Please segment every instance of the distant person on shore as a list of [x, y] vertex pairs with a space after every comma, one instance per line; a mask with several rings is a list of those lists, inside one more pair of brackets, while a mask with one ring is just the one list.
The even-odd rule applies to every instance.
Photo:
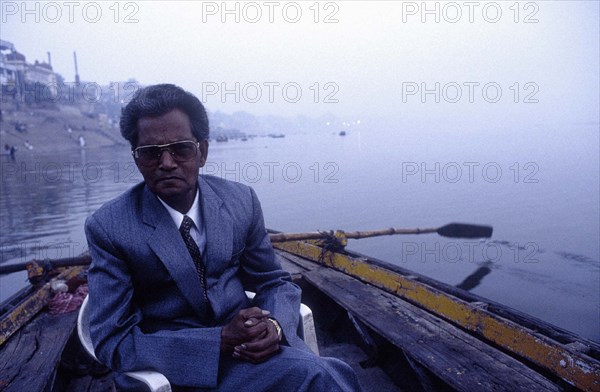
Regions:
[[[138, 90], [122, 112], [120, 123], [121, 133], [131, 144], [133, 158], [144, 180], [102, 207], [87, 219], [85, 226], [92, 262], [89, 272], [90, 331], [97, 358], [118, 373], [151, 368], [164, 374], [177, 391], [180, 386], [186, 390], [257, 391], [361, 391], [357, 378], [348, 364], [333, 358], [315, 356], [297, 334], [301, 291], [277, 260], [265, 228], [260, 204], [254, 191], [248, 186], [212, 176], [198, 175], [207, 160], [209, 128], [206, 110], [196, 97], [174, 85], [155, 85]], [[119, 375], [115, 379], [119, 390], [133, 388], [135, 380]], [[247, 298], [245, 290], [257, 292], [253, 301]]]
[[21, 122], [17, 122], [15, 125], [15, 130], [16, 130], [21, 133], [26, 131], [27, 129], [27, 125], [25, 123]]
[[16, 152], [17, 150], [15, 146], [14, 145], [10, 146], [7, 144], [5, 144], [5, 151], [6, 151], [8, 147], [8, 153], [12, 160], [15, 160], [16, 156]]
[[3, 154], [11, 157], [12, 160], [16, 160], [15, 159], [16, 148], [14, 146], [10, 146], [7, 142], [4, 146], [4, 149]]

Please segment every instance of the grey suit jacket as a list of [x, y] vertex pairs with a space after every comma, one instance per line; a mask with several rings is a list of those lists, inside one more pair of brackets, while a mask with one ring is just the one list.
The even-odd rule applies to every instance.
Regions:
[[[280, 323], [287, 341], [292, 347], [307, 348], [297, 335], [299, 316], [300, 291], [277, 261], [264, 226], [262, 211], [254, 190], [244, 185], [210, 176], [199, 176], [200, 200], [207, 237], [207, 247], [204, 257], [208, 297], [215, 316], [208, 319], [202, 316], [206, 304], [192, 259], [175, 224], [156, 196], [142, 182], [103, 206], [86, 220], [85, 230], [93, 262], [89, 270], [90, 331], [98, 359], [112, 369], [121, 372], [143, 369], [154, 369], [163, 373], [175, 385], [216, 388], [220, 354], [220, 330], [239, 310], [255, 305], [268, 310]], [[257, 294], [252, 303], [245, 297], [244, 290], [254, 290]]]

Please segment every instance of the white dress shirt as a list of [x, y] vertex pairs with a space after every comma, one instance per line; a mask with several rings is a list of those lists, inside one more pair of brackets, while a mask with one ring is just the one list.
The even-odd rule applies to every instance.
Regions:
[[184, 214], [172, 208], [159, 197], [158, 198], [159, 200], [167, 210], [178, 229], [180, 228], [183, 221], [184, 215], [190, 216], [195, 225], [190, 229], [190, 235], [196, 243], [203, 256], [205, 254], [206, 244], [206, 235], [199, 200], [200, 189], [198, 189], [193, 203], [189, 210]]

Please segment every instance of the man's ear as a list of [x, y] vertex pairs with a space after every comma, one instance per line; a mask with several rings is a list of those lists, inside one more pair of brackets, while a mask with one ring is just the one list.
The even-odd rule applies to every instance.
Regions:
[[200, 157], [200, 167], [204, 166], [207, 160], [208, 152], [209, 144], [208, 146], [208, 142], [205, 138], [205, 140], [200, 141], [199, 147]]

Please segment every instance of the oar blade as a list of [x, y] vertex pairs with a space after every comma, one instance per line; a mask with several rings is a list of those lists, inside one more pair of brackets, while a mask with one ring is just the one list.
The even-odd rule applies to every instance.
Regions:
[[441, 227], [437, 231], [438, 234], [445, 237], [458, 238], [489, 238], [492, 236], [493, 228], [490, 226], [456, 223], [452, 223]]

